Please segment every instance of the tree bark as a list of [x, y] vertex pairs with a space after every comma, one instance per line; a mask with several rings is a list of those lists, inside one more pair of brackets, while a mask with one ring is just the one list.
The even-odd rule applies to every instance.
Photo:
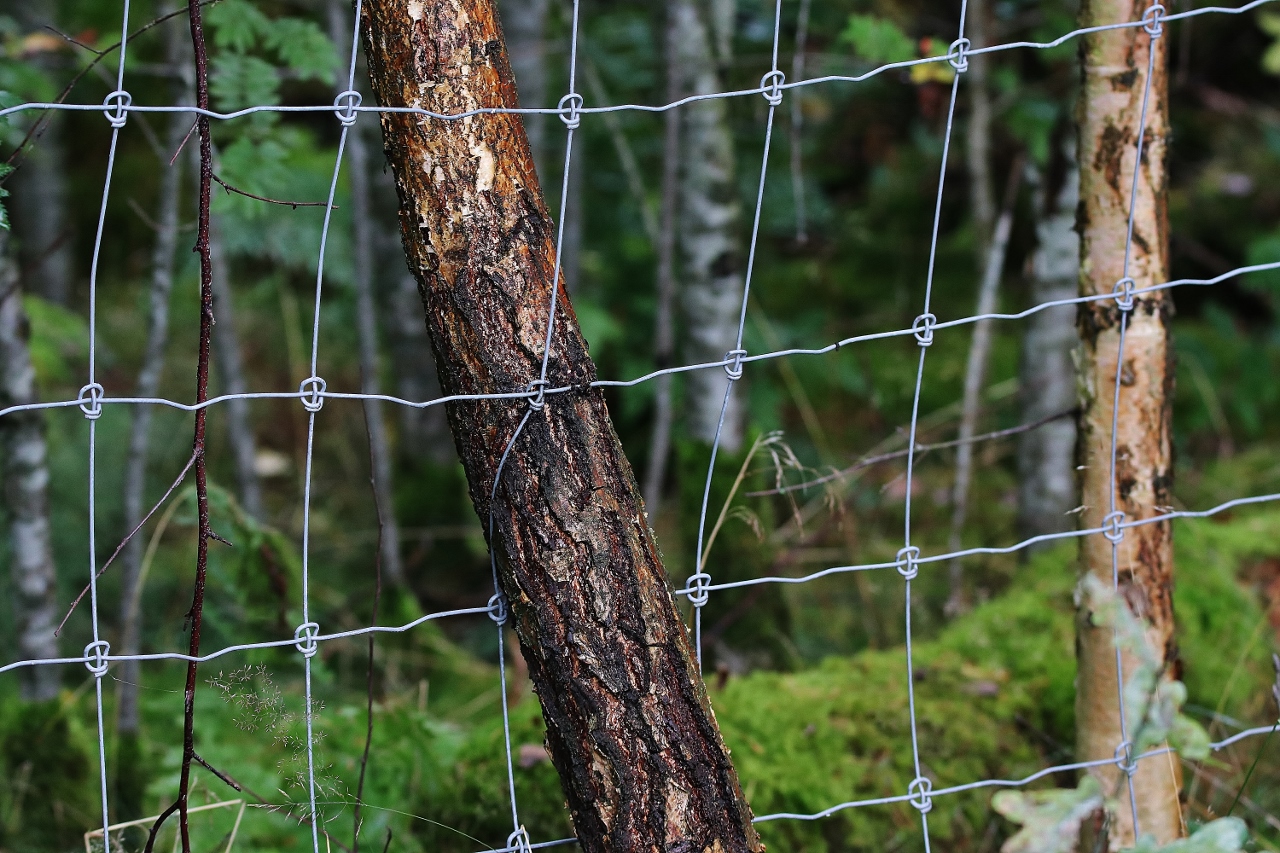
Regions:
[[[214, 355], [221, 380], [222, 394], [237, 395], [247, 392], [238, 332], [235, 324], [234, 297], [230, 269], [221, 236], [219, 217], [211, 215], [209, 227], [209, 248], [217, 322], [213, 326]], [[263, 519], [262, 490], [256, 467], [256, 438], [252, 424], [249, 400], [234, 397], [226, 402], [227, 434], [233, 461], [240, 503], [248, 515], [259, 520]]]
[[[1080, 218], [1082, 228], [1080, 287], [1082, 295], [1109, 294], [1125, 274], [1125, 245], [1134, 169], [1138, 175], [1131, 258], [1127, 272], [1139, 288], [1167, 280], [1168, 234], [1166, 199], [1167, 84], [1164, 39], [1153, 39], [1140, 27], [1093, 34], [1084, 40], [1079, 154], [1082, 172]], [[1121, 368], [1114, 479], [1111, 470], [1112, 422], [1123, 315], [1115, 299], [1087, 303], [1079, 311], [1081, 403], [1078, 455], [1082, 466], [1083, 525], [1100, 527], [1113, 502], [1128, 522], [1158, 514], [1169, 504], [1172, 476], [1170, 431], [1173, 382], [1169, 328], [1172, 303], [1168, 290], [1140, 295], [1128, 315]], [[1172, 604], [1173, 570], [1171, 527], [1168, 522], [1125, 530], [1118, 548], [1120, 598], [1148, 625], [1147, 639], [1156, 655], [1166, 661], [1165, 678], [1177, 677]], [[1123, 739], [1118, 707], [1115, 643], [1112, 628], [1093, 625], [1087, 599], [1078, 607], [1077, 761], [1112, 758]], [[1178, 762], [1142, 761], [1133, 778], [1140, 829], [1164, 843], [1181, 835]], [[1081, 9], [1082, 27], [1142, 18], [1147, 3], [1134, 0], [1086, 0]], [[1099, 534], [1081, 539], [1083, 569], [1112, 584], [1113, 544]], [[1134, 829], [1126, 791], [1110, 828], [1112, 850], [1133, 845]], [[1156, 51], [1141, 163], [1134, 162], [1150, 50]], [[1124, 781], [1118, 766], [1093, 769], [1108, 791], [1123, 789]], [[1132, 674], [1136, 662], [1125, 653], [1124, 671]]]
[[[1073, 128], [1056, 150], [1054, 166], [1036, 178], [1035, 200], [1037, 247], [1033, 255], [1029, 302], [1034, 305], [1075, 297], [1079, 278], [1080, 242], [1074, 221], [1079, 198], [1080, 174], [1076, 158], [1076, 143]], [[1072, 522], [1068, 514], [1077, 504], [1074, 452], [1077, 428], [1074, 419], [1060, 418], [1021, 435], [1018, 442], [1019, 492], [1018, 515], [1020, 535], [1026, 538], [1068, 530]], [[1076, 386], [1072, 353], [1078, 340], [1074, 326], [1076, 307], [1065, 305], [1042, 310], [1027, 319], [1023, 341], [1020, 375], [1022, 422], [1031, 423], [1071, 409], [1076, 403]]]
[[[346, 146], [349, 164], [353, 228], [353, 272], [356, 300], [356, 319], [362, 394], [381, 394], [377, 316], [373, 292], [373, 231], [371, 218], [368, 147], [361, 123], [356, 123], [348, 132]], [[391, 453], [382, 402], [374, 399], [362, 400], [368, 427], [372, 485], [378, 506], [382, 508], [379, 519], [381, 532], [379, 539], [382, 577], [393, 586], [403, 586], [405, 579], [400, 550], [400, 538], [393, 497]], [[349, 55], [351, 31], [349, 6], [341, 0], [329, 0], [328, 11], [330, 35], [342, 56]], [[339, 95], [348, 88], [345, 67], [337, 75], [336, 88]]]
[[[58, 657], [58, 644], [54, 631], [57, 625], [56, 570], [52, 550], [47, 491], [49, 479], [43, 411], [34, 410], [9, 413], [0, 419], [0, 443], [4, 505], [8, 518], [9, 552], [19, 659], [42, 660]], [[23, 294], [15, 261], [10, 252], [10, 234], [0, 229], [0, 407], [38, 403], [35, 372], [30, 356], [28, 320], [22, 305]], [[57, 696], [59, 668], [50, 665], [20, 668], [20, 689], [22, 698], [39, 702]]]
[[[539, 375], [553, 286], [559, 289], [547, 378], [552, 387], [573, 386], [536, 409], [520, 399], [450, 403], [448, 415], [479, 517], [493, 520], [491, 546], [547, 726], [547, 740], [582, 848], [588, 851], [757, 851], [762, 849], [724, 747], [632, 475], [598, 390], [587, 387], [596, 375], [562, 282], [552, 281], [555, 229], [543, 202], [522, 124], [511, 115], [486, 115], [451, 121], [388, 113], [382, 117], [385, 146], [400, 192], [402, 233], [410, 267], [418, 277], [442, 388], [446, 394], [518, 393]], [[492, 0], [367, 0], [363, 6], [365, 50], [378, 103], [452, 113], [483, 107], [516, 107], [517, 99]], [[491, 507], [490, 491], [507, 443], [528, 418], [508, 457]]]
[[[147, 341], [135, 391], [139, 397], [155, 397], [158, 392], [164, 367], [169, 328], [169, 303], [172, 289], [179, 220], [179, 206], [183, 157], [163, 167], [156, 213], [156, 233], [152, 256]], [[147, 404], [132, 407], [132, 420], [122, 488], [125, 533], [134, 530], [145, 516], [144, 500], [150, 431], [155, 409]], [[137, 655], [140, 650], [142, 623], [139, 582], [145, 539], [135, 534], [122, 552], [120, 638], [121, 655]], [[121, 665], [117, 727], [122, 736], [136, 735], [139, 724], [138, 694], [140, 677], [140, 662], [126, 659]], [[166, 60], [172, 67], [182, 68], [187, 64], [183, 49], [187, 45], [178, 21], [166, 28]], [[176, 151], [191, 127], [190, 115], [175, 113], [170, 115], [165, 141], [165, 151]], [[183, 103], [192, 88], [189, 79], [173, 87], [176, 100]], [[167, 3], [162, 11], [171, 11]]]
[[[685, 114], [682, 146], [681, 217], [682, 291], [685, 313], [685, 358], [691, 363], [719, 361], [734, 347], [743, 294], [739, 225], [740, 215], [733, 144], [726, 99], [700, 101], [681, 109]], [[712, 33], [696, 0], [671, 0], [675, 5], [678, 65], [685, 73], [683, 91], [691, 95], [722, 91]], [[715, 437], [729, 377], [722, 370], [701, 370], [685, 374], [686, 414], [690, 434], [709, 444]], [[720, 445], [731, 453], [741, 448], [743, 429], [742, 393], [730, 395]], [[723, 26], [725, 17], [722, 13], [713, 17]]]

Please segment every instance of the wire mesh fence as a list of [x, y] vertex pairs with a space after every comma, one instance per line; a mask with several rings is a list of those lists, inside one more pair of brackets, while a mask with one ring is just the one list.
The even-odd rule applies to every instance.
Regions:
[[[973, 556], [1014, 553], [1050, 540], [1105, 537], [1112, 549], [1113, 584], [1118, 587], [1120, 547], [1128, 530], [1178, 519], [1203, 519], [1243, 506], [1280, 500], [1280, 494], [1242, 496], [1216, 506], [1130, 519], [1116, 507], [1116, 424], [1125, 405], [1118, 358], [1111, 441], [1111, 505], [1101, 525], [1034, 537], [997, 547], [971, 547], [944, 553], [924, 553], [912, 536], [912, 483], [919, 447], [916, 436], [926, 361], [935, 336], [985, 321], [1017, 321], [1053, 307], [1112, 302], [1119, 309], [1121, 354], [1130, 313], [1139, 296], [1178, 287], [1210, 287], [1256, 272], [1280, 269], [1280, 261], [1241, 267], [1208, 279], [1177, 279], [1138, 287], [1129, 272], [1138, 181], [1136, 165], [1131, 176], [1125, 271], [1112, 293], [1043, 302], [1016, 313], [987, 313], [943, 319], [931, 312], [943, 201], [957, 99], [971, 56], [1052, 48], [1104, 30], [1139, 29], [1154, 44], [1168, 23], [1206, 15], [1240, 15], [1272, 0], [1257, 0], [1237, 7], [1209, 6], [1171, 14], [1155, 2], [1139, 18], [1073, 30], [1046, 42], [1020, 41], [974, 48], [965, 35], [965, 3], [961, 0], [959, 30], [944, 54], [885, 64], [859, 75], [830, 75], [789, 81], [780, 66], [783, 3], [774, 3], [770, 60], [755, 88], [694, 95], [665, 104], [592, 104], [577, 91], [579, 4], [574, 0], [568, 57], [568, 90], [554, 107], [479, 109], [447, 115], [405, 106], [365, 106], [356, 85], [360, 1], [356, 2], [345, 89], [331, 104], [255, 106], [224, 113], [181, 104], [135, 104], [127, 86], [130, 9], [124, 0], [114, 89], [102, 103], [23, 103], [0, 110], [0, 116], [47, 110], [100, 112], [112, 129], [90, 269], [88, 313], [88, 372], [78, 397], [4, 408], [0, 416], [26, 410], [78, 408], [88, 421], [88, 580], [92, 640], [79, 656], [6, 662], [0, 674], [27, 667], [83, 665], [94, 678], [97, 701], [97, 739], [103, 828], [96, 843], [109, 852], [113, 842], [102, 681], [112, 664], [127, 660], [209, 662], [251, 650], [296, 648], [305, 674], [306, 756], [312, 850], [322, 850], [317, 807], [316, 760], [312, 749], [313, 709], [311, 662], [321, 645], [345, 639], [407, 632], [427, 622], [487, 615], [496, 632], [512, 831], [499, 850], [513, 852], [574, 844], [574, 839], [532, 839], [523, 827], [515, 791], [511, 729], [508, 721], [506, 645], [508, 606], [498, 583], [496, 556], [490, 555], [495, 593], [487, 605], [429, 613], [407, 623], [327, 632], [311, 618], [309, 583], [314, 436], [328, 400], [372, 400], [419, 409], [484, 400], [506, 402], [524, 414], [507, 444], [490, 491], [491, 505], [501, 498], [503, 470], [527, 424], [574, 387], [554, 385], [547, 379], [559, 289], [552, 287], [540, 372], [526, 386], [495, 394], [445, 396], [424, 400], [330, 389], [317, 370], [322, 339], [320, 317], [330, 220], [349, 135], [359, 120], [383, 113], [411, 113], [439, 123], [494, 113], [555, 116], [565, 133], [556, 250], [557, 280], [577, 132], [584, 121], [615, 112], [661, 113], [706, 100], [763, 98], [767, 107], [736, 342], [720, 361], [666, 367], [633, 378], [596, 380], [591, 387], [627, 388], [679, 373], [723, 370], [727, 377], [720, 426], [737, 382], [755, 365], [777, 359], [818, 358], [847, 348], [892, 339], [913, 339], [918, 345], [910, 422], [907, 429], [905, 506], [901, 547], [894, 560], [828, 567], [802, 576], [764, 576], [719, 583], [702, 559], [720, 433], [712, 445], [698, 521], [696, 570], [676, 592], [692, 606], [694, 645], [701, 663], [702, 613], [713, 593], [751, 586], [797, 584], [854, 572], [896, 572], [902, 583], [906, 682], [914, 777], [905, 790], [891, 796], [834, 803], [819, 812], [764, 814], [755, 821], [816, 821], [846, 809], [908, 803], [919, 813], [922, 847], [930, 849], [929, 814], [935, 799], [974, 790], [1021, 787], [1061, 772], [1113, 765], [1132, 777], [1136, 764], [1170, 752], [1162, 747], [1135, 756], [1127, 739], [1116, 744], [1115, 758], [1054, 765], [1019, 779], [976, 779], [937, 786], [926, 771], [927, 746], [919, 743], [912, 662], [912, 583], [923, 570]], [[297, 389], [216, 396], [198, 404], [146, 396], [113, 396], [101, 382], [98, 368], [97, 295], [100, 257], [108, 236], [107, 210], [120, 137], [133, 113], [178, 113], [231, 122], [260, 112], [332, 114], [342, 128], [331, 178], [315, 278], [308, 376]], [[99, 623], [99, 564], [95, 528], [97, 437], [95, 423], [108, 406], [159, 406], [192, 412], [235, 400], [295, 400], [307, 413], [307, 435], [303, 497], [301, 623], [290, 637], [227, 646], [195, 656], [174, 651], [132, 655], [113, 654]], [[743, 347], [778, 109], [807, 87], [856, 84], [891, 71], [924, 65], [946, 65], [952, 69], [925, 282], [918, 316], [909, 327], [885, 329], [812, 346], [753, 353]], [[1156, 52], [1149, 50], [1133, 163], [1141, 164]], [[1216, 751], [1273, 729], [1249, 728], [1210, 745]], [[1117, 654], [1121, 722], [1125, 720], [1123, 673]], [[1136, 827], [1139, 815], [1130, 784], [1130, 809]]]

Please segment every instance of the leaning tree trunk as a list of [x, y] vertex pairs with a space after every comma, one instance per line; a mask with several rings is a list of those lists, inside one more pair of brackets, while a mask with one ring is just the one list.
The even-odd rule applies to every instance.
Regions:
[[[49, 478], [43, 414], [39, 409], [10, 413], [0, 418], [0, 480], [3, 486], [4, 507], [8, 517], [9, 556], [18, 644], [18, 658], [26, 660], [43, 660], [57, 657], [56, 567], [53, 559], [47, 494]], [[9, 232], [0, 229], [0, 407], [37, 403], [35, 378], [29, 346], [29, 325], [23, 306], [17, 266], [9, 251]], [[50, 666], [22, 667], [20, 693], [27, 700], [42, 701], [57, 696], [59, 667]]]
[[[1131, 256], [1127, 272], [1139, 288], [1167, 280], [1166, 138], [1167, 96], [1164, 42], [1135, 27], [1091, 35], [1084, 42], [1079, 157], [1082, 171], [1080, 217], [1082, 228], [1080, 287], [1083, 295], [1109, 294], [1125, 275], [1126, 235], [1134, 170], [1138, 173]], [[1088, 528], [1102, 526], [1112, 504], [1129, 522], [1161, 513], [1169, 503], [1172, 476], [1170, 432], [1173, 376], [1169, 330], [1172, 305], [1167, 290], [1140, 295], [1128, 315], [1121, 368], [1114, 476], [1112, 472], [1112, 423], [1123, 316], [1115, 299], [1086, 303], [1079, 315], [1082, 410], [1077, 452], [1082, 468], [1082, 521]], [[1172, 678], [1177, 667], [1172, 606], [1173, 569], [1171, 527], [1165, 522], [1125, 530], [1118, 548], [1120, 599], [1149, 625], [1145, 638], [1156, 655], [1166, 661], [1165, 678]], [[1124, 739], [1118, 709], [1115, 640], [1112, 629], [1092, 624], [1089, 602], [1082, 599], [1077, 617], [1077, 761], [1112, 758]], [[1181, 834], [1178, 761], [1143, 760], [1133, 778], [1140, 830], [1163, 843]], [[1146, 0], [1086, 0], [1081, 11], [1082, 27], [1142, 18]], [[1113, 544], [1099, 534], [1081, 539], [1083, 567], [1110, 585], [1113, 572]], [[1111, 849], [1134, 845], [1134, 829], [1126, 790], [1111, 825]], [[1141, 163], [1134, 162], [1150, 49], [1156, 51]], [[1093, 770], [1107, 789], [1124, 786], [1120, 768], [1110, 764]], [[1133, 673], [1137, 661], [1126, 652], [1123, 663], [1125, 674]]]
[[[1038, 176], [1035, 203], [1037, 247], [1033, 256], [1029, 288], [1031, 305], [1075, 298], [1079, 279], [1080, 242], [1075, 222], [1080, 180], [1073, 129], [1058, 147], [1051, 168]], [[1074, 449], [1077, 429], [1073, 418], [1062, 417], [1020, 435], [1018, 443], [1018, 523], [1023, 539], [1068, 530], [1071, 524], [1070, 510], [1077, 506]], [[1068, 411], [1076, 404], [1076, 386], [1072, 353], [1078, 341], [1074, 326], [1076, 307], [1064, 304], [1043, 310], [1028, 318], [1023, 339], [1020, 373], [1021, 421], [1031, 424]]]
[[[389, 112], [382, 117], [385, 146], [400, 191], [403, 246], [418, 281], [445, 394], [518, 393], [539, 377], [553, 288], [559, 292], [547, 376], [551, 388], [573, 387], [534, 406], [520, 398], [450, 403], [449, 418], [479, 517], [493, 520], [491, 545], [547, 727], [547, 741], [581, 845], [586, 851], [762, 850], [721, 737], [632, 475], [598, 389], [587, 387], [596, 374], [562, 283], [553, 281], [555, 228], [543, 202], [522, 124], [514, 115], [480, 115], [453, 122]], [[363, 7], [365, 50], [378, 103], [448, 113], [518, 105], [493, 0], [366, 0]], [[489, 497], [505, 448], [524, 418], [528, 418], [505, 463], [492, 505]]]
[[[683, 173], [681, 185], [680, 246], [682, 250], [681, 290], [685, 309], [685, 358], [691, 363], [720, 361], [735, 344], [745, 283], [740, 265], [739, 204], [727, 99], [712, 99], [688, 105], [681, 140]], [[712, 11], [720, 26], [713, 31], [704, 18], [704, 6], [695, 0], [671, 0], [674, 4], [677, 64], [686, 74], [683, 91], [691, 95], [722, 91], [714, 42], [727, 49], [721, 0]], [[709, 443], [716, 437], [728, 377], [721, 370], [701, 370], [685, 374], [686, 415], [690, 434]], [[720, 443], [729, 452], [741, 446], [743, 411], [740, 394], [730, 396]]]

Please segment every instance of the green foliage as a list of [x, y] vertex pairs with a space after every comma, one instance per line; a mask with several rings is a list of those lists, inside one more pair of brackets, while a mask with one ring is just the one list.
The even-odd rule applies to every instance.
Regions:
[[844, 30], [840, 35], [840, 41], [851, 46], [859, 57], [874, 64], [896, 63], [916, 58], [915, 44], [896, 23], [888, 19], [872, 15], [854, 14], [849, 17]]
[[88, 326], [83, 316], [39, 297], [27, 294], [23, 298], [23, 307], [28, 319], [30, 332], [29, 343], [30, 353], [39, 387], [48, 388], [73, 381], [81, 375], [82, 368], [88, 353]]
[[69, 712], [72, 703], [59, 698], [43, 703], [21, 703], [8, 693], [0, 709], [0, 850], [53, 850], [75, 847], [81, 834], [99, 818], [96, 791], [96, 770], [90, 733], [81, 717]]

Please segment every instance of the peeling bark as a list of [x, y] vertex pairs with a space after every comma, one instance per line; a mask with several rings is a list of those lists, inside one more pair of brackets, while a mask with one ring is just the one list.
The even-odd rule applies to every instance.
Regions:
[[[1168, 230], [1166, 199], [1167, 85], [1164, 38], [1152, 39], [1141, 27], [1093, 34], [1084, 40], [1079, 140], [1081, 253], [1080, 292], [1085, 295], [1110, 293], [1123, 276], [1132, 175], [1138, 169], [1132, 252], [1128, 273], [1138, 288], [1168, 280]], [[1172, 370], [1168, 323], [1173, 309], [1168, 290], [1138, 296], [1128, 319], [1122, 365], [1115, 477], [1115, 506], [1130, 521], [1159, 514], [1170, 503]], [[1110, 453], [1121, 316], [1114, 299], [1085, 304], [1079, 312], [1081, 417], [1077, 454], [1082, 466], [1082, 525], [1100, 527], [1111, 505]], [[1173, 561], [1170, 525], [1166, 522], [1126, 530], [1119, 548], [1119, 594], [1135, 614], [1150, 624], [1146, 640], [1167, 665], [1165, 677], [1173, 678], [1177, 667], [1172, 606]], [[1113, 630], [1092, 625], [1087, 601], [1082, 601], [1077, 614], [1077, 761], [1112, 758], [1122, 738], [1118, 709]], [[1177, 762], [1143, 761], [1134, 776], [1140, 828], [1163, 844], [1183, 834], [1179, 803], [1180, 777]], [[1140, 19], [1147, 4], [1133, 0], [1086, 0], [1081, 9], [1081, 26]], [[1112, 577], [1112, 544], [1096, 534], [1080, 540], [1083, 567], [1110, 585]], [[1149, 50], [1156, 51], [1142, 162], [1134, 162]], [[1134, 829], [1127, 801], [1114, 814], [1110, 829], [1112, 849], [1134, 845]], [[1093, 770], [1109, 792], [1124, 784], [1120, 769], [1112, 765]], [[1136, 663], [1126, 658], [1125, 672], [1132, 672]]]
[[[559, 773], [580, 844], [586, 851], [762, 851], [723, 744], [632, 475], [598, 390], [585, 387], [596, 375], [562, 283], [552, 281], [555, 231], [543, 201], [523, 127], [514, 115], [484, 115], [449, 122], [390, 112], [382, 116], [385, 147], [400, 191], [403, 244], [422, 296], [442, 389], [447, 395], [519, 392], [539, 375], [552, 285], [560, 289], [548, 376], [551, 386], [574, 386], [533, 412], [525, 401], [485, 400], [450, 404], [448, 415], [479, 517], [494, 520], [492, 542], [521, 647], [543, 707], [549, 751]], [[452, 113], [479, 107], [514, 107], [518, 102], [492, 0], [366, 0], [363, 11], [365, 50], [378, 103]], [[508, 457], [492, 508], [489, 494], [505, 446], [528, 411], [528, 422]]]
[[[0, 418], [0, 479], [8, 522], [9, 556], [19, 660], [43, 660], [57, 657], [56, 567], [53, 559], [47, 494], [49, 477], [42, 410], [14, 412]], [[15, 262], [10, 253], [10, 235], [0, 229], [0, 407], [37, 403], [35, 371], [30, 357], [28, 320], [22, 305], [23, 294]], [[58, 667], [37, 666], [20, 669], [20, 689], [22, 698], [33, 701], [49, 700], [58, 694]]]

